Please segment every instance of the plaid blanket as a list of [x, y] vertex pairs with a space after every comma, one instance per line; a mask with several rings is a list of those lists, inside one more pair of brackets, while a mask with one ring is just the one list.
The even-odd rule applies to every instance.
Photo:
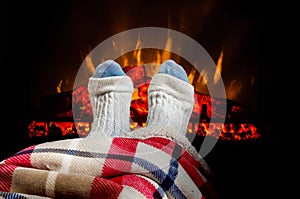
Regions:
[[47, 142], [29, 147], [4, 160], [0, 164], [0, 198], [96, 198], [133, 198], [206, 198], [210, 190], [207, 185], [209, 173], [206, 167], [201, 161], [197, 160], [185, 149], [173, 140], [169, 138], [161, 136], [152, 136], [147, 138], [130, 138], [126, 137], [104, 138], [80, 138]]

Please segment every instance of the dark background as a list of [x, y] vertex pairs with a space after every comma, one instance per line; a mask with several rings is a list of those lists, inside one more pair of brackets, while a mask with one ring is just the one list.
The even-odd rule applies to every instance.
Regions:
[[[235, 79], [238, 85], [242, 85], [241, 92], [231, 100], [253, 107], [256, 124], [263, 136], [259, 141], [251, 143], [218, 143], [214, 149], [206, 158], [215, 174], [215, 184], [222, 198], [264, 198], [268, 196], [281, 194], [279, 188], [280, 164], [280, 153], [279, 149], [280, 137], [278, 131], [280, 127], [280, 92], [275, 86], [274, 74], [280, 63], [280, 16], [279, 3], [274, 1], [266, 5], [257, 0], [251, 1], [212, 0], [200, 1], [97, 1], [45, 1], [35, 2], [31, 1], [21, 2], [7, 1], [2, 12], [4, 18], [2, 43], [4, 47], [4, 61], [1, 65], [2, 75], [2, 116], [6, 119], [2, 122], [3, 134], [0, 151], [2, 160], [32, 143], [26, 142], [23, 127], [31, 118], [39, 106], [41, 96], [54, 93], [59, 81], [63, 80], [63, 92], [72, 89], [72, 84], [79, 68], [85, 56], [97, 45], [102, 41], [115, 34], [128, 29], [147, 26], [168, 27], [186, 34], [200, 43], [216, 62], [222, 48], [224, 51], [224, 60], [222, 74], [225, 86], [228, 88]], [[255, 80], [253, 85], [249, 83], [251, 79]]]

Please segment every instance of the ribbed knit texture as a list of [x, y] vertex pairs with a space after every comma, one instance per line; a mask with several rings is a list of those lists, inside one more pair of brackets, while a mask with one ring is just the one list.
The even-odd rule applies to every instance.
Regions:
[[147, 126], [166, 126], [170, 127], [179, 132], [185, 135], [187, 130], [188, 123], [193, 109], [194, 101], [194, 87], [190, 84], [177, 78], [167, 74], [156, 74], [152, 79], [149, 86], [148, 91], [148, 111]]
[[100, 78], [96, 78], [90, 77], [88, 85], [88, 90], [90, 95], [90, 99], [92, 104], [93, 118], [93, 125], [88, 137], [110, 137], [119, 136], [125, 133], [130, 131], [129, 123], [130, 115], [130, 106], [133, 89], [133, 85], [131, 79], [127, 76], [112, 76], [114, 77]]

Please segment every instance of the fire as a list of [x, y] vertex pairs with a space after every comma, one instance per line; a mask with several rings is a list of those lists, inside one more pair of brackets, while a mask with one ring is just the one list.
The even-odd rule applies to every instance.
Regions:
[[170, 54], [172, 47], [172, 39], [169, 34], [168, 35], [165, 46], [163, 53], [162, 51], [161, 59], [156, 63], [161, 63], [171, 58], [171, 52]]
[[85, 53], [81, 52], [81, 57], [85, 60], [87, 69], [89, 72], [89, 73], [93, 74], [95, 70], [96, 67], [95, 66], [90, 55], [88, 54], [86, 55]]
[[217, 82], [218, 82], [221, 76], [222, 65], [224, 52], [222, 51], [224, 50], [222, 50], [218, 59], [218, 62], [217, 63], [215, 72], [213, 81], [215, 85]]
[[[253, 140], [260, 137], [258, 130], [252, 123], [237, 123], [231, 122], [223, 124], [224, 123], [213, 123], [209, 122], [212, 118], [216, 119], [224, 117], [218, 113], [218, 107], [224, 105], [224, 101], [212, 98], [208, 95], [197, 92], [195, 92], [195, 102], [190, 121], [188, 125], [187, 134], [191, 135], [208, 136], [221, 139], [222, 140]], [[75, 134], [84, 137], [88, 135], [92, 125], [92, 108], [89, 99], [89, 95], [87, 87], [82, 86], [74, 90], [73, 101], [74, 104], [73, 111], [76, 106], [78, 111], [73, 115], [75, 123], [73, 122], [48, 122], [32, 121], [28, 126], [28, 133], [30, 137], [34, 137], [49, 136], [57, 134], [63, 136]], [[146, 126], [148, 110], [148, 104], [147, 91], [149, 84], [149, 78], [145, 83], [145, 77], [142, 76], [144, 67], [140, 66], [141, 67], [133, 67], [133, 72], [129, 74], [133, 81], [135, 83], [139, 82], [139, 87], [136, 88], [137, 96], [132, 100], [130, 110], [131, 111], [130, 118], [130, 126], [131, 130]], [[239, 114], [243, 112], [243, 107], [233, 104], [228, 107], [231, 114]], [[227, 115], [229, 120], [233, 115]], [[200, 114], [200, 120], [196, 116]], [[129, 67], [125, 67], [125, 72]], [[216, 107], [213, 110], [212, 107]]]
[[243, 88], [243, 84], [242, 82], [237, 80], [238, 79], [233, 79], [235, 80], [232, 80], [226, 90], [226, 94], [229, 99], [236, 99], [237, 96], [242, 89]]
[[[172, 46], [173, 42], [171, 37], [168, 33], [166, 40], [166, 42], [164, 45], [164, 49], [142, 49], [141, 46], [141, 39], [139, 34], [135, 46], [135, 50], [131, 52], [126, 52], [125, 54], [123, 49], [121, 49], [121, 52], [122, 56], [121, 56], [116, 60], [120, 65], [124, 67], [129, 66], [139, 66], [146, 65], [151, 74], [155, 74], [159, 68], [160, 64], [167, 60], [172, 58], [171, 49], [172, 51]], [[114, 41], [112, 45], [114, 46]]]
[[64, 80], [60, 80], [56, 88], [57, 92], [57, 93], [61, 93], [61, 89], [63, 81]]
[[141, 61], [141, 56], [142, 52], [140, 47], [141, 43], [140, 36], [139, 34], [136, 46], [135, 50], [136, 49], [134, 52], [134, 56], [136, 59], [137, 65], [141, 65], [142, 64]]
[[90, 56], [87, 56], [86, 58], [87, 66], [91, 73], [94, 73], [95, 69], [95, 67]]
[[189, 82], [192, 83], [193, 83], [196, 71], [194, 68], [193, 68], [191, 72], [189, 73], [188, 78]]
[[[187, 132], [189, 134], [196, 134], [200, 136], [210, 136], [215, 138], [219, 138], [223, 140], [247, 140], [256, 139], [260, 137], [257, 128], [253, 124], [247, 123], [233, 123], [231, 122], [223, 124], [224, 123], [210, 123], [210, 118], [219, 119], [224, 118], [224, 115], [218, 114], [218, 107], [221, 107], [225, 105], [225, 98], [224, 100], [212, 98], [208, 95], [195, 91], [195, 102], [194, 106]], [[128, 69], [128, 74], [134, 82], [139, 82], [138, 85], [142, 85], [136, 91], [143, 97], [135, 97], [131, 104], [131, 121], [130, 126], [132, 130], [145, 126], [147, 117], [148, 109], [147, 92], [141, 92], [147, 90], [148, 82], [140, 83], [145, 80], [145, 77], [141, 75], [145, 69], [143, 66], [137, 66], [133, 68], [131, 67], [125, 67], [124, 69], [125, 73]], [[230, 111], [228, 112], [231, 114], [241, 114], [244, 110], [241, 106], [234, 104], [229, 106]], [[228, 114], [226, 117], [230, 118], [233, 116]], [[200, 121], [197, 117], [200, 113]]]
[[203, 70], [201, 70], [200, 75], [198, 80], [201, 84], [206, 85], [208, 80], [208, 75], [207, 71]]
[[193, 127], [194, 124], [190, 123], [188, 127], [188, 134], [192, 134], [196, 133], [199, 136], [208, 136], [223, 140], [249, 140], [256, 139], [260, 137], [260, 135], [258, 132], [256, 127], [252, 124], [248, 124], [248, 123], [244, 124], [224, 123], [226, 124], [216, 123], [200, 123]]
[[74, 122], [41, 122], [33, 120], [28, 126], [28, 133], [29, 137], [41, 137], [45, 136], [58, 138], [69, 135], [80, 135], [81, 137], [85, 137], [87, 136], [91, 129], [91, 124], [88, 122], [79, 122], [75, 124]]
[[[186, 70], [190, 83], [194, 85], [195, 89], [195, 102], [190, 121], [188, 125], [187, 134], [199, 135], [204, 137], [208, 136], [225, 140], [243, 140], [256, 139], [260, 137], [257, 129], [253, 124], [247, 123], [236, 123], [231, 121], [224, 124], [215, 122], [220, 119], [233, 119], [233, 115], [243, 113], [243, 107], [237, 104], [226, 104], [226, 99], [216, 99], [209, 96], [211, 95], [198, 91], [207, 85], [208, 79], [208, 71], [203, 70], [199, 72], [191, 65], [187, 65], [183, 64]], [[135, 87], [130, 108], [130, 126], [131, 130], [146, 126], [148, 110], [148, 101], [147, 90], [152, 76], [157, 73], [160, 64], [169, 59], [173, 59], [177, 61], [181, 58], [171, 53], [172, 49], [172, 38], [168, 34], [164, 49], [142, 49], [140, 36], [138, 36], [137, 42], [134, 51], [125, 53], [116, 60], [122, 66], [124, 71], [132, 80]], [[87, 136], [91, 128], [93, 120], [92, 108], [88, 91], [86, 85], [78, 87], [72, 91], [72, 116], [75, 122], [41, 122], [33, 121], [28, 126], [28, 132], [30, 137], [48, 136], [57, 133], [63, 136], [71, 134], [77, 134], [83, 137]], [[219, 56], [212, 83], [217, 84], [221, 77], [222, 66], [224, 54], [223, 49]], [[95, 69], [91, 57], [87, 56], [85, 60], [89, 72], [93, 73]], [[227, 105], [228, 115], [223, 115], [218, 112], [219, 107], [223, 107]], [[236, 82], [232, 82], [230, 86], [240, 89], [236, 84]], [[58, 93], [60, 93], [61, 81], [57, 88]], [[113, 40], [112, 45], [116, 46]], [[55, 116], [59, 117], [59, 113]], [[211, 123], [212, 119], [215, 123]]]

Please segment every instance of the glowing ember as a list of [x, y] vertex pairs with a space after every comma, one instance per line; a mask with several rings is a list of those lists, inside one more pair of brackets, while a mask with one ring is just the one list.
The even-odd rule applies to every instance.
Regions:
[[260, 135], [257, 131], [257, 129], [254, 125], [250, 124], [243, 124], [227, 123], [223, 124], [217, 123], [199, 123], [197, 124], [189, 123], [188, 129], [188, 133], [191, 134], [195, 133], [199, 135], [200, 136], [211, 136], [216, 138], [220, 138], [223, 140], [241, 140], [256, 139], [260, 137]]
[[89, 122], [79, 122], [75, 124], [76, 123], [70, 122], [41, 122], [33, 121], [28, 125], [28, 129], [29, 137], [39, 137], [46, 136], [59, 138], [60, 137], [73, 134], [77, 134], [81, 136], [81, 137], [85, 137], [89, 132], [91, 127]]
[[[226, 99], [216, 99], [195, 90], [195, 102], [189, 125], [188, 126], [187, 135], [210, 136], [215, 138], [219, 138], [223, 140], [247, 140], [256, 139], [260, 137], [256, 127], [252, 124], [248, 123], [233, 121], [234, 116], [245, 113], [244, 108], [236, 103]], [[69, 116], [72, 120], [56, 122], [51, 121], [43, 122], [32, 121], [28, 126], [28, 132], [30, 137], [52, 136], [63, 136], [73, 134], [77, 134], [83, 137], [87, 136], [91, 129], [93, 118], [92, 107], [90, 101], [90, 97], [86, 86], [80, 86], [72, 91], [72, 110], [62, 113], [54, 114], [57, 118]], [[125, 66], [123, 69], [132, 80], [135, 87], [130, 108], [130, 128], [133, 130], [145, 126], [148, 112], [148, 101], [147, 90], [152, 76], [157, 69], [158, 64], [150, 65], [145, 64], [138, 66]], [[223, 56], [223, 52], [221, 52], [216, 70], [216, 74], [220, 74]], [[169, 59], [170, 54], [162, 53], [158, 53], [157, 58], [160, 63], [164, 59]], [[188, 73], [188, 77], [191, 82], [195, 82], [195, 77], [196, 71], [192, 68]], [[205, 84], [205, 71], [202, 71], [196, 82]], [[227, 115], [219, 114], [218, 110], [227, 105]], [[137, 50], [134, 51], [135, 56], [139, 58], [142, 54], [137, 44]], [[217, 123], [218, 119], [225, 119], [226, 123]], [[218, 81], [218, 75], [215, 75], [215, 81]], [[138, 58], [136, 61], [140, 63], [142, 59]], [[171, 41], [165, 45], [171, 45]], [[128, 59], [122, 57], [123, 61]], [[73, 120], [76, 122], [68, 122]]]
[[[234, 121], [238, 118], [240, 120], [247, 114], [245, 108], [231, 100], [234, 96], [238, 94], [242, 87], [242, 85], [234, 79], [227, 88], [227, 99], [213, 98], [208, 94], [207, 85], [209, 77], [209, 71], [203, 70], [198, 72], [193, 65], [183, 58], [178, 55], [172, 53], [173, 40], [168, 33], [163, 49], [142, 48], [141, 38], [139, 34], [134, 51], [124, 53], [121, 48], [121, 56], [115, 60], [122, 66], [124, 71], [132, 80], [135, 88], [132, 97], [130, 112], [130, 128], [133, 130], [145, 126], [148, 113], [148, 101], [147, 90], [152, 76], [156, 74], [161, 64], [165, 61], [171, 59], [184, 66], [187, 73], [188, 79], [195, 89], [194, 101], [195, 101], [187, 131], [187, 136], [196, 135], [204, 137], [209, 136], [226, 140], [244, 140], [255, 139], [260, 137], [256, 127], [252, 124], [246, 121]], [[91, 128], [93, 120], [93, 114], [88, 91], [87, 85], [81, 85], [68, 93], [68, 99], [60, 105], [52, 98], [47, 100], [46, 109], [43, 118], [38, 121], [32, 121], [28, 126], [28, 132], [30, 137], [50, 136], [63, 136], [71, 134], [77, 134], [83, 137], [87, 136]], [[213, 84], [218, 84], [221, 78], [224, 51], [222, 50], [218, 58], [213, 78]], [[85, 58], [88, 72], [92, 74], [96, 67], [88, 54]], [[62, 79], [57, 86], [57, 95], [60, 95], [60, 99], [65, 97], [61, 89], [63, 81]], [[112, 41], [113, 46], [117, 51], [116, 42]], [[227, 107], [227, 114], [220, 113]], [[72, 109], [69, 105], [72, 104]]]

